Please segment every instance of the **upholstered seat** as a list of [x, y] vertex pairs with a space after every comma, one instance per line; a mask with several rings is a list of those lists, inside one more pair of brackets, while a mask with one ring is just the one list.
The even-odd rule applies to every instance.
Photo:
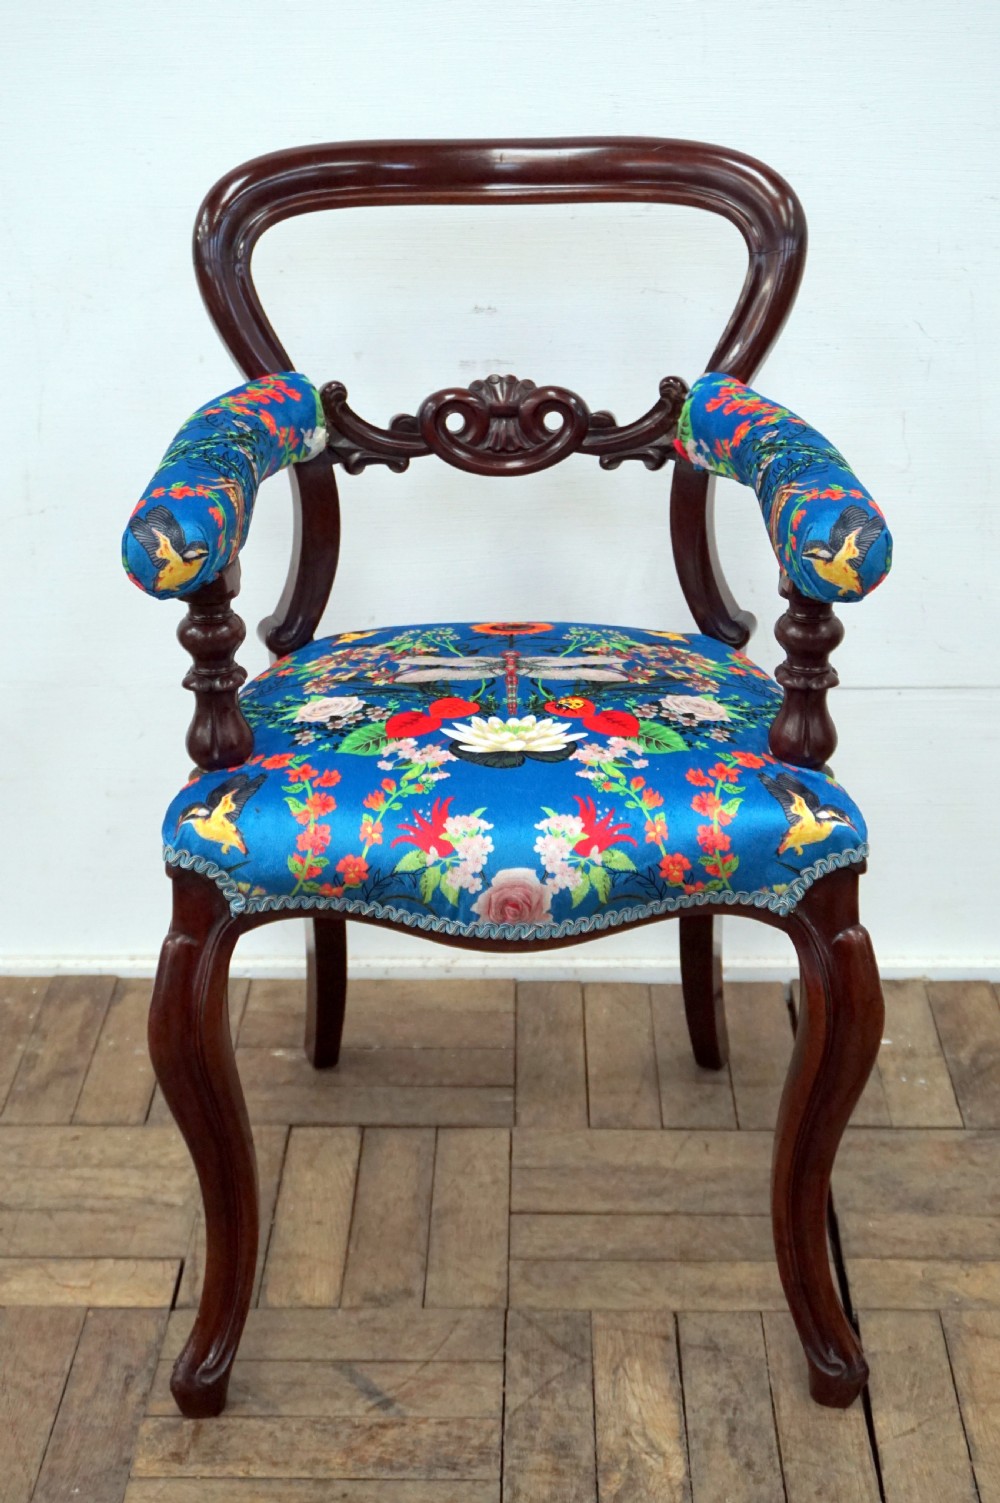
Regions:
[[171, 803], [163, 829], [167, 860], [211, 876], [236, 912], [320, 907], [455, 935], [518, 941], [615, 928], [684, 907], [740, 902], [787, 914], [817, 876], [865, 857], [865, 825], [853, 801], [825, 774], [778, 762], [768, 751], [767, 730], [781, 700], [778, 686], [745, 656], [706, 636], [586, 624], [481, 622], [396, 627], [320, 639], [278, 661], [243, 691], [241, 705], [254, 733], [254, 755], [237, 770], [200, 774]]

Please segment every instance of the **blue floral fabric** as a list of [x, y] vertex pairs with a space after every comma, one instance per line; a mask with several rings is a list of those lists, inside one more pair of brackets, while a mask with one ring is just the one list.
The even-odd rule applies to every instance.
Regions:
[[698, 468], [734, 478], [755, 490], [778, 562], [795, 585], [808, 597], [845, 602], [861, 599], [884, 579], [891, 565], [891, 539], [883, 515], [840, 453], [819, 433], [787, 409], [770, 402], [731, 376], [712, 372], [700, 378], [691, 389], [682, 412], [676, 446], [679, 452]]
[[824, 774], [779, 763], [768, 752], [767, 731], [781, 698], [776, 684], [747, 658], [710, 637], [597, 625], [538, 622], [483, 622], [392, 627], [325, 638], [280, 659], [243, 691], [242, 706], [255, 735], [255, 754], [241, 768], [197, 775], [171, 802], [164, 825], [165, 860], [209, 875], [227, 896], [233, 911], [324, 908], [460, 935], [516, 940], [601, 930], [692, 905], [742, 903], [787, 913], [817, 876], [867, 855], [865, 821], [845, 792]]
[[262, 480], [289, 464], [314, 457], [325, 447], [326, 435], [319, 395], [304, 376], [291, 372], [266, 376], [237, 388], [195, 412], [179, 431], [133, 513], [123, 537], [123, 563], [132, 581], [146, 592], [164, 598], [184, 596], [210, 582], [232, 561], [245, 543], [257, 490]]

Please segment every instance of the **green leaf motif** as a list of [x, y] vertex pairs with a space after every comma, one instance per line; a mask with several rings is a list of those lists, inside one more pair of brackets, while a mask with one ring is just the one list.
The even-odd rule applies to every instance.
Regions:
[[394, 869], [394, 873], [418, 871], [428, 865], [428, 856], [422, 849], [417, 848], [408, 852], [399, 860]]
[[623, 851], [613, 848], [606, 850], [603, 854], [603, 866], [608, 869], [622, 871], [633, 871], [637, 869], [632, 859]]
[[591, 885], [591, 881], [588, 874], [584, 872], [581, 877], [580, 881], [576, 887], [571, 889], [571, 906], [574, 908], [578, 907], [583, 900], [589, 893]]
[[384, 723], [357, 726], [351, 730], [339, 746], [339, 753], [367, 756], [379, 755], [385, 746], [386, 740]]
[[608, 872], [601, 866], [595, 865], [591, 866], [590, 875], [591, 884], [601, 904], [606, 904], [611, 894], [611, 878]]
[[441, 868], [435, 864], [426, 869], [420, 879], [420, 898], [423, 903], [428, 904], [441, 881]]
[[683, 737], [674, 729], [652, 720], [640, 721], [639, 739], [642, 749], [652, 754], [661, 754], [686, 749], [686, 743]]

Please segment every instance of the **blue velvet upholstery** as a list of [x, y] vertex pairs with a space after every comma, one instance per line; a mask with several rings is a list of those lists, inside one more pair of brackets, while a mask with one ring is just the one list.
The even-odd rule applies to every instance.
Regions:
[[234, 559], [246, 540], [257, 490], [263, 480], [288, 464], [313, 457], [325, 447], [326, 435], [319, 395], [304, 376], [291, 372], [267, 376], [237, 388], [195, 412], [179, 431], [131, 516], [123, 538], [123, 562], [132, 582], [148, 593], [165, 598], [184, 596], [209, 583]]
[[767, 729], [780, 701], [776, 684], [745, 657], [709, 637], [585, 624], [484, 622], [394, 627], [319, 640], [275, 663], [243, 691], [242, 706], [255, 734], [255, 754], [242, 768], [198, 775], [171, 802], [164, 825], [165, 859], [210, 875], [237, 911], [322, 908], [392, 920], [420, 929], [506, 940], [599, 931], [688, 906], [743, 903], [787, 913], [818, 875], [866, 857], [863, 817], [844, 791], [825, 775], [777, 763], [768, 752]]
[[711, 372], [694, 383], [682, 411], [676, 447], [694, 466], [736, 479], [755, 489], [778, 562], [795, 585], [809, 597], [839, 602], [857, 601], [878, 586], [891, 567], [891, 539], [883, 514], [837, 450], [819, 433], [787, 409], [770, 402], [731, 376]]

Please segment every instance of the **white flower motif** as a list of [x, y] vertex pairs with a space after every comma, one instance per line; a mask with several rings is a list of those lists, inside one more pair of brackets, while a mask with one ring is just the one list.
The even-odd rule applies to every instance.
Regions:
[[605, 756], [604, 760], [622, 759], [630, 753], [638, 753], [641, 749], [639, 744], [636, 740], [612, 736], [608, 740], [608, 749], [612, 753], [611, 757]]
[[510, 718], [505, 721], [495, 716], [487, 718], [475, 716], [467, 724], [459, 722], [450, 727], [443, 727], [444, 733], [458, 742], [461, 750], [474, 753], [502, 751], [537, 752], [556, 752], [581, 739], [587, 733], [572, 731], [570, 723], [545, 718], [538, 720], [533, 714], [522, 718]]
[[424, 765], [430, 767], [437, 767], [448, 761], [456, 760], [452, 752], [442, 746], [432, 744], [421, 748], [420, 758]]
[[540, 856], [544, 867], [548, 872], [552, 872], [567, 860], [571, 850], [570, 842], [562, 836], [551, 834], [542, 834], [534, 844], [534, 849]]
[[730, 718], [727, 710], [722, 704], [704, 696], [668, 695], [661, 698], [660, 705], [668, 718], [691, 722], [725, 722]]
[[303, 430], [302, 441], [306, 448], [308, 460], [314, 458], [326, 448], [327, 438], [325, 427], [319, 426], [309, 430]]
[[578, 747], [571, 755], [571, 760], [578, 760], [592, 766], [604, 761], [610, 760], [607, 748], [594, 743], [589, 743], [582, 747]]
[[294, 718], [296, 722], [323, 723], [333, 720], [341, 720], [362, 710], [365, 702], [358, 696], [334, 696], [310, 700], [297, 711]]

